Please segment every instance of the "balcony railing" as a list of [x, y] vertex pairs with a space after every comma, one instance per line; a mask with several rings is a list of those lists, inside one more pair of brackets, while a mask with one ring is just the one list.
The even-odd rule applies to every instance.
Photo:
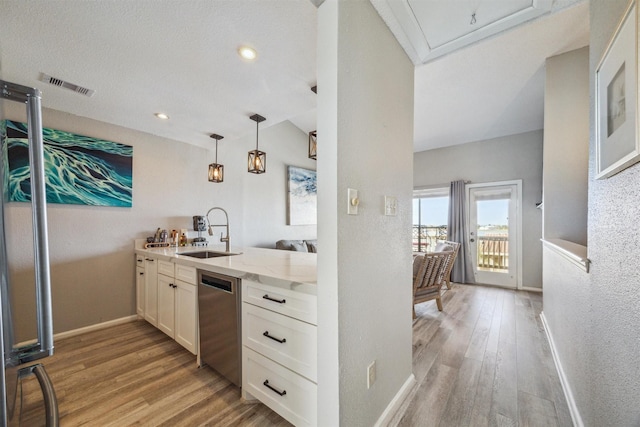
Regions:
[[479, 269], [504, 270], [508, 270], [509, 263], [508, 257], [509, 251], [507, 235], [486, 235], [478, 237], [478, 241], [477, 254], [478, 254], [477, 265]]
[[424, 252], [433, 251], [436, 245], [440, 241], [447, 240], [447, 226], [423, 226], [413, 225], [413, 252]]

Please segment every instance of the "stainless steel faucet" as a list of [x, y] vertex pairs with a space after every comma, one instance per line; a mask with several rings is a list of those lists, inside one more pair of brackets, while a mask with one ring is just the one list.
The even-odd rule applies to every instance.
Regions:
[[[208, 234], [213, 237], [213, 227], [226, 227], [226, 238], [221, 235], [220, 242], [226, 242], [226, 252], [230, 252], [229, 228], [229, 221], [227, 212], [223, 208], [217, 207], [213, 207], [207, 212], [206, 217], [208, 225]], [[209, 213], [214, 210], [218, 210], [222, 211], [225, 215], [226, 223], [224, 224], [211, 224], [209, 217]]]

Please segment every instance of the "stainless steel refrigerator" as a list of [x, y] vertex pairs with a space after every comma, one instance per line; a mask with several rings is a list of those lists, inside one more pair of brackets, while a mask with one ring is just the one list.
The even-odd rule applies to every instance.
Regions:
[[[0, 330], [0, 350], [5, 369], [0, 370], [0, 426], [21, 425], [22, 414], [21, 382], [24, 378], [35, 375], [42, 390], [46, 426], [57, 426], [59, 421], [57, 401], [53, 387], [44, 367], [37, 361], [53, 354], [53, 335], [47, 227], [45, 181], [41, 112], [41, 96], [39, 90], [0, 80], [0, 120], [4, 120], [5, 105], [16, 102], [26, 105], [26, 120], [28, 131], [28, 153], [30, 177], [28, 181], [31, 198], [31, 216], [33, 248], [28, 277], [34, 288], [32, 301], [15, 301], [15, 293], [24, 294], [18, 286], [23, 287], [25, 283], [24, 276], [17, 280], [12, 264], [17, 258], [11, 256], [11, 233], [15, 231], [12, 226], [6, 187], [9, 174], [6, 161], [8, 153], [7, 144], [3, 143], [0, 161], [0, 188], [2, 192], [0, 199]], [[16, 336], [16, 325], [33, 312], [34, 316], [33, 337]]]

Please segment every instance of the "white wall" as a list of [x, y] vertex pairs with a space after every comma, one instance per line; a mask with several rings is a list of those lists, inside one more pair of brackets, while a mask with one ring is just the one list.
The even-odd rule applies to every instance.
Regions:
[[[411, 225], [413, 102], [413, 65], [369, 2], [327, 0], [319, 7], [318, 68], [318, 139], [321, 146], [318, 163], [320, 206], [318, 270], [319, 425], [372, 426], [412, 374], [411, 285]], [[361, 200], [357, 217], [347, 215], [347, 188], [357, 189]], [[383, 216], [383, 195], [398, 197], [398, 216]], [[367, 366], [375, 359], [377, 366], [377, 382], [367, 390]]]
[[[135, 297], [133, 240], [154, 234], [156, 228], [192, 228], [192, 216], [205, 214], [212, 206], [221, 206], [229, 212], [231, 245], [273, 245], [279, 237], [315, 238], [315, 227], [287, 227], [283, 215], [286, 204], [286, 163], [311, 168], [314, 161], [306, 158], [306, 135], [287, 122], [260, 130], [261, 148], [268, 153], [268, 173], [258, 176], [246, 173], [247, 152], [255, 147], [255, 131], [244, 141], [220, 141], [218, 159], [225, 167], [224, 183], [207, 182], [207, 166], [214, 161], [214, 142], [209, 150], [108, 124], [56, 111], [44, 109], [43, 126], [133, 145], [133, 208], [119, 208], [53, 204], [48, 205], [50, 251], [55, 334], [135, 314]], [[13, 238], [8, 242], [16, 258], [24, 262], [16, 264], [13, 273], [27, 284], [18, 287], [16, 298], [29, 298], [31, 239], [21, 237], [29, 234], [31, 227], [28, 204], [10, 203], [6, 212]], [[16, 103], [6, 104], [7, 118], [24, 121], [24, 107]], [[253, 122], [247, 118], [247, 127], [251, 130]], [[260, 225], [253, 227], [252, 223], [260, 220]]]
[[504, 137], [414, 153], [414, 187], [441, 185], [447, 187], [451, 181], [466, 180], [475, 183], [493, 182], [519, 179], [523, 179], [523, 207], [522, 211], [523, 237], [523, 287], [541, 288], [542, 284], [541, 213], [535, 206], [542, 200], [542, 130]]
[[561, 257], [544, 253], [544, 313], [558, 349], [559, 359], [566, 372], [579, 414], [585, 426], [637, 426], [640, 421], [640, 408], [637, 403], [640, 386], [640, 353], [637, 348], [640, 341], [640, 245], [640, 230], [637, 223], [640, 216], [640, 165], [633, 166], [608, 179], [594, 180], [594, 76], [596, 67], [628, 4], [627, 0], [592, 0], [590, 16], [591, 28], [589, 56], [590, 94], [590, 135], [587, 245], [591, 268], [589, 275], [570, 270], [576, 268]]
[[[242, 217], [243, 241], [248, 246], [268, 247], [273, 248], [277, 240], [284, 239], [313, 239], [317, 237], [317, 225], [303, 225], [291, 226], [287, 225], [287, 166], [293, 166], [316, 170], [316, 161], [308, 158], [308, 135], [287, 121], [260, 131], [259, 138], [259, 148], [267, 153], [267, 173], [259, 175], [244, 173], [243, 204], [244, 212]], [[245, 138], [229, 143], [242, 146], [245, 158], [247, 152], [255, 147], [255, 131]]]

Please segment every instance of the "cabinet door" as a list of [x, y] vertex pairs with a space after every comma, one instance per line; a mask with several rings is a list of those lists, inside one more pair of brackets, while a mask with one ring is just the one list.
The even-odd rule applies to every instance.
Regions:
[[158, 313], [157, 306], [158, 308], [157, 292], [158, 288], [157, 277], [158, 277], [157, 270], [157, 261], [152, 258], [145, 258], [145, 306], [144, 315], [146, 320], [153, 325], [157, 327], [158, 323], [157, 317]]
[[174, 284], [178, 287], [175, 288], [175, 340], [193, 354], [197, 354], [198, 321], [197, 310], [198, 303], [197, 298], [197, 286], [178, 280]]
[[157, 327], [162, 331], [172, 338], [174, 338], [174, 317], [175, 311], [174, 307], [175, 301], [174, 278], [162, 274], [158, 274], [158, 322]]
[[145, 296], [145, 268], [137, 266], [136, 269], [136, 307], [137, 315], [144, 318]]

